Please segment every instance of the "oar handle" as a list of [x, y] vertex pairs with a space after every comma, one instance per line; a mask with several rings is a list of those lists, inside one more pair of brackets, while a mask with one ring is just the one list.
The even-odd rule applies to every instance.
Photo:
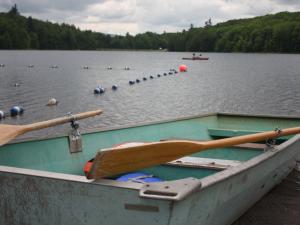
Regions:
[[31, 131], [54, 126], [69, 122], [70, 122], [75, 119], [76, 120], [78, 120], [94, 116], [98, 115], [102, 113], [102, 110], [93, 110], [95, 111], [90, 111], [68, 116], [65, 116], [60, 118], [44, 121], [26, 125], [23, 125], [25, 132]]
[[223, 147], [227, 147], [240, 144], [263, 141], [269, 139], [275, 139], [279, 137], [284, 136], [299, 134], [300, 132], [300, 127], [295, 127], [291, 128], [287, 128], [282, 130], [277, 130], [264, 132], [253, 134], [235, 137], [221, 139], [217, 140], [213, 140], [204, 142], [200, 142], [203, 144], [203, 149], [218, 148]]

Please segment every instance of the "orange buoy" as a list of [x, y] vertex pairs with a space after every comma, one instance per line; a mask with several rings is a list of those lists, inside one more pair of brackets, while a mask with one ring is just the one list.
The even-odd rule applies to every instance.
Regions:
[[179, 71], [182, 72], [186, 72], [187, 70], [187, 66], [183, 64], [179, 66]]

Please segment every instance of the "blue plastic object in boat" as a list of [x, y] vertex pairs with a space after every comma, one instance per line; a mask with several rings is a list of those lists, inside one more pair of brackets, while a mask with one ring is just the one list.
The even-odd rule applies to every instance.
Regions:
[[143, 182], [148, 183], [155, 182], [159, 182], [164, 181], [161, 179], [156, 177], [152, 177], [154, 176], [149, 174], [138, 172], [134, 173], [131, 173], [123, 175], [116, 179], [118, 181], [128, 181]]

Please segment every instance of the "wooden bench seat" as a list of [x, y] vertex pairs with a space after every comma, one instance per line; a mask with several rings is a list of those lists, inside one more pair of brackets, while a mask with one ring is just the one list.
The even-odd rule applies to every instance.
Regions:
[[181, 158], [167, 163], [164, 165], [173, 166], [183, 167], [196, 168], [202, 168], [218, 170], [223, 170], [233, 166], [236, 166], [242, 163], [243, 162], [232, 160], [227, 160], [210, 158], [190, 157], [183, 157]]

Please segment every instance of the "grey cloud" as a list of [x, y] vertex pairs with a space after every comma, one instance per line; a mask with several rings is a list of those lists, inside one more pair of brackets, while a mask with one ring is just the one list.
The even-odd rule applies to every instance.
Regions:
[[209, 18], [212, 18], [213, 23], [222, 22], [231, 19], [235, 19], [248, 17], [252, 17], [269, 13], [275, 13], [279, 11], [300, 11], [300, 0], [265, 0], [261, 1], [253, 0], [189, 0], [185, 2], [181, 0], [83, 0], [0, 0], [0, 10], [8, 11], [15, 2], [21, 14], [28, 16], [32, 16], [39, 19], [48, 20], [54, 22], [64, 22], [77, 25], [84, 29], [91, 28], [96, 31], [105, 32], [108, 30], [117, 34], [125, 34], [124, 29], [131, 28], [130, 33], [138, 33], [148, 31], [160, 32], [167, 31], [180, 31], [183, 29], [188, 29], [192, 22], [196, 27], [203, 26], [205, 21]]
[[283, 5], [294, 5], [292, 4], [296, 5], [300, 5], [300, 4], [299, 0], [272, 0], [275, 2], [279, 3]]
[[[142, 12], [139, 17], [143, 23], [147, 25], [147, 27], [151, 27], [164, 26], [162, 25], [169, 26], [178, 27], [180, 30], [189, 28], [191, 23], [195, 26], [199, 27], [200, 26], [204, 26], [205, 21], [211, 18], [214, 20], [214, 17], [222, 17], [224, 13], [219, 9], [218, 10], [217, 5], [212, 3], [208, 4], [209, 3], [203, 4], [195, 3], [196, 1], [193, 2], [195, 4], [182, 7], [168, 7], [168, 5], [164, 6], [164, 8], [161, 12], [159, 9], [161, 6], [156, 7], [152, 6], [151, 15]], [[148, 11], [145, 8], [144, 11]]]
[[10, 0], [0, 0], [0, 7], [5, 8], [8, 10], [12, 7], [13, 4], [17, 4], [18, 8], [21, 13], [41, 13], [53, 10], [60, 11], [79, 11], [84, 10], [87, 6], [91, 4], [104, 2], [107, 0], [75, 0], [77, 1], [71, 0]]

